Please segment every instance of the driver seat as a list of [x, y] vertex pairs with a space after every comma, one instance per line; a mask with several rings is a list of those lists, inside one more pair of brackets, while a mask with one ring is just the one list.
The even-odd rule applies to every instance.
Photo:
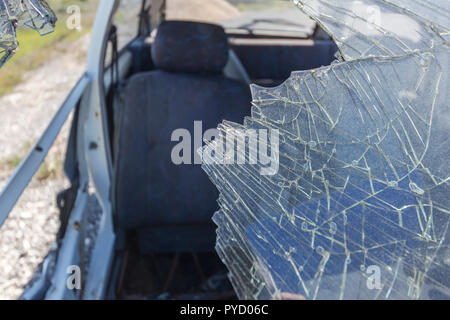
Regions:
[[[193, 146], [194, 136], [194, 121], [202, 121], [203, 131], [214, 128], [224, 120], [242, 123], [244, 117], [250, 115], [251, 97], [249, 86], [245, 83], [224, 77], [223, 70], [228, 60], [229, 49], [227, 37], [222, 27], [210, 24], [180, 21], [166, 21], [161, 24], [152, 47], [152, 57], [156, 70], [135, 75], [128, 80], [116, 99], [116, 110], [120, 110], [115, 140], [114, 204], [116, 223], [120, 230], [135, 231], [141, 253], [196, 252], [210, 252], [214, 250], [216, 236], [212, 216], [218, 208], [217, 200], [220, 194], [199, 165], [189, 164], [175, 165], [171, 158], [172, 148], [180, 142], [172, 142], [172, 133], [178, 129], [187, 129], [191, 134]], [[192, 146], [191, 156], [193, 160], [195, 151]]]

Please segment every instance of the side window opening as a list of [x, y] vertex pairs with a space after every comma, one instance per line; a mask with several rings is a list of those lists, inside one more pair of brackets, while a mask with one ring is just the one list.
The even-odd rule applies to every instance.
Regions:
[[119, 6], [113, 18], [113, 24], [117, 27], [118, 49], [119, 52], [131, 42], [139, 36], [140, 14], [144, 0], [128, 0], [126, 1], [121, 1]]

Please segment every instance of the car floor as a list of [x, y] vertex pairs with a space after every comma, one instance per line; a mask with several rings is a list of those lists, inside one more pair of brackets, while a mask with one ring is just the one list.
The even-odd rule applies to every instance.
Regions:
[[179, 299], [198, 300], [237, 299], [228, 278], [227, 270], [218, 257], [216, 253], [161, 253], [142, 256], [136, 250], [130, 249], [123, 254], [122, 270], [119, 276], [116, 295], [119, 300], [175, 300]]

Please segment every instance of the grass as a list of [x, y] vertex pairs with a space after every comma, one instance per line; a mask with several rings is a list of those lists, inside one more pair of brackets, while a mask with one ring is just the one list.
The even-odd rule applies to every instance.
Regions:
[[5, 165], [6, 165], [8, 170], [11, 171], [12, 171], [21, 163], [24, 158], [23, 156], [19, 156], [15, 155], [8, 158], [5, 161]]
[[57, 177], [58, 175], [62, 174], [62, 162], [58, 163], [51, 163], [50, 161], [46, 160], [45, 160], [40, 167], [35, 176], [39, 181], [44, 181], [48, 179], [52, 179]]
[[[36, 179], [41, 182], [50, 179], [58, 178], [63, 176], [63, 169], [62, 171], [63, 162], [62, 157], [58, 155], [51, 155], [49, 154], [40, 167], [36, 173], [35, 176]], [[26, 142], [20, 150], [18, 154], [11, 156], [0, 162], [0, 169], [2, 168], [6, 169], [7, 173], [10, 174], [16, 169], [25, 158], [25, 157], [30, 150], [32, 146], [32, 142]]]
[[[49, 54], [61, 50], [64, 46], [59, 44], [69, 41], [74, 41], [90, 31], [92, 27], [98, 0], [75, 0], [71, 1], [67, 0], [49, 0], [48, 2], [54, 10], [58, 17], [58, 21], [54, 32], [48, 35], [41, 37], [35, 30], [23, 29], [18, 30], [17, 37], [20, 44], [18, 51], [13, 57], [0, 71], [0, 96], [11, 92], [17, 84], [21, 82], [24, 74], [29, 71], [37, 68], [48, 59]], [[69, 16], [65, 9], [70, 5], [78, 5], [81, 10], [81, 15], [82, 31], [72, 30], [66, 27], [66, 22]]]
[[18, 154], [11, 156], [0, 162], [0, 167], [3, 167], [10, 172], [12, 172], [22, 161], [25, 157], [27, 153], [30, 149], [32, 145], [32, 143], [30, 142], [26, 142], [20, 149], [19, 154]]
[[[53, 161], [46, 159], [42, 164], [36, 173], [35, 178], [40, 181], [44, 181], [50, 179], [56, 178], [63, 175], [62, 166], [62, 161]], [[3, 163], [7, 168], [9, 175], [18, 167], [20, 163], [24, 160], [25, 156], [14, 155], [6, 159]]]

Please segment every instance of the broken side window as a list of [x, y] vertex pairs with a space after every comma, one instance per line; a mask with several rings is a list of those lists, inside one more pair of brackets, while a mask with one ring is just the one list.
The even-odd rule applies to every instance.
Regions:
[[[220, 209], [213, 218], [218, 227], [217, 252], [230, 271], [230, 278], [240, 299], [281, 299], [285, 298], [330, 299], [450, 299], [450, 147], [449, 66], [448, 19], [450, 12], [447, 1], [413, 1], [391, 0], [381, 1], [293, 0], [296, 4], [327, 30], [339, 46], [341, 58], [329, 66], [310, 71], [294, 72], [284, 84], [275, 88], [252, 86], [253, 100], [252, 116], [245, 119], [243, 125], [225, 122], [218, 127], [223, 138], [209, 142], [202, 152], [206, 157], [203, 167], [220, 191]], [[278, 146], [269, 142], [265, 149], [278, 156], [278, 170], [272, 175], [260, 174], [266, 165], [253, 160], [257, 152], [231, 144], [226, 145], [227, 138], [250, 129], [279, 132]], [[223, 151], [225, 161], [217, 162], [217, 151]]]
[[16, 29], [19, 27], [24, 27], [33, 29], [39, 32], [40, 35], [45, 35], [53, 31], [57, 19], [55, 14], [45, 0], [0, 0], [0, 68], [13, 56], [19, 44], [16, 38]]

